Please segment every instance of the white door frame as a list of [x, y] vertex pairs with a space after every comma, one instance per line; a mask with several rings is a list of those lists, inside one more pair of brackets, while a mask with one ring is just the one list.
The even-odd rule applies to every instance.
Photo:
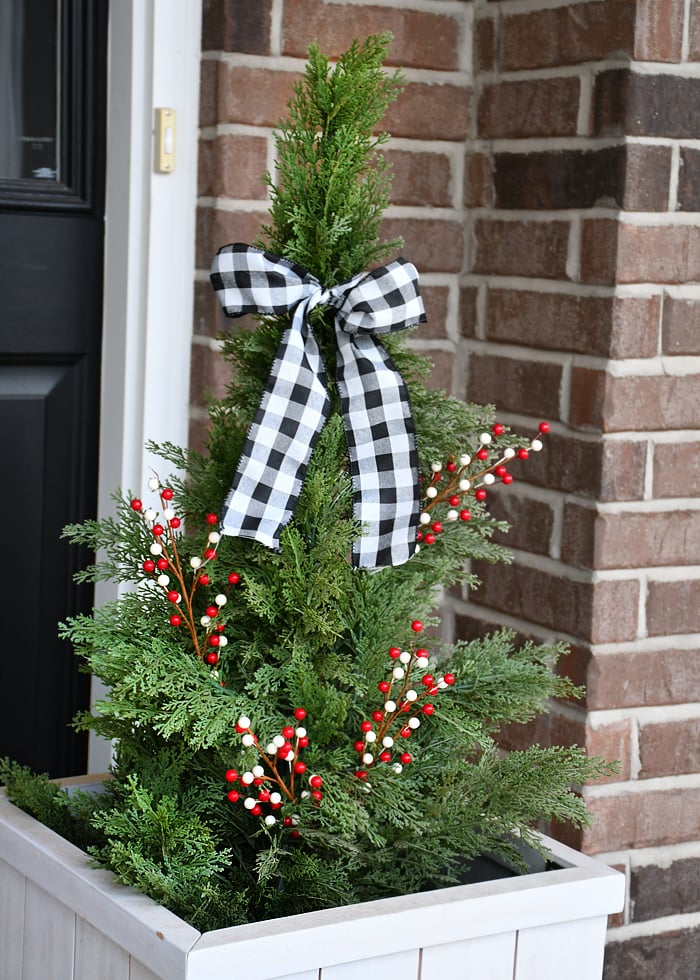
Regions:
[[[98, 505], [99, 517], [113, 513], [112, 493], [119, 487], [141, 493], [153, 462], [143, 448], [147, 439], [187, 445], [194, 279], [201, 0], [112, 0], [109, 19], [104, 307]], [[153, 172], [154, 117], [156, 107], [169, 107], [176, 111], [176, 155], [174, 172], [166, 174]], [[110, 744], [91, 736], [88, 771], [102, 771], [109, 765]], [[98, 585], [95, 602], [100, 603], [117, 596], [114, 586]], [[101, 695], [100, 684], [93, 680], [93, 699]]]

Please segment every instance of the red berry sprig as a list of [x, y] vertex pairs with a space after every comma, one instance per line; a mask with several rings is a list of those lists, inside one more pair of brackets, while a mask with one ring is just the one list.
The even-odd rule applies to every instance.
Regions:
[[[501, 423], [494, 423], [492, 433], [484, 432], [479, 435], [479, 447], [472, 455], [465, 453], [452, 457], [444, 464], [437, 462], [431, 463], [431, 475], [423, 494], [423, 507], [420, 517], [420, 528], [417, 535], [418, 541], [431, 546], [444, 529], [443, 522], [470, 521], [472, 514], [464, 505], [469, 496], [481, 503], [487, 498], [487, 488], [498, 482], [509, 486], [513, 481], [513, 476], [506, 467], [514, 459], [526, 460], [531, 452], [539, 452], [543, 447], [541, 439], [537, 437], [531, 440], [529, 447], [517, 449], [509, 446], [496, 454], [496, 460], [492, 459], [494, 446], [493, 438], [504, 436], [505, 428]], [[435, 507], [446, 504], [449, 508], [441, 520], [436, 520]], [[543, 435], [550, 431], [549, 423], [541, 422], [538, 427], [539, 435]]]
[[[226, 590], [217, 594], [204, 615], [197, 619], [194, 609], [194, 597], [198, 587], [210, 585], [210, 576], [205, 570], [206, 564], [216, 559], [216, 550], [221, 536], [217, 530], [210, 530], [202, 554], [189, 558], [189, 567], [183, 565], [178, 548], [179, 536], [176, 532], [180, 529], [182, 522], [171, 507], [175, 492], [169, 487], [161, 487], [159, 478], [155, 476], [148, 481], [148, 489], [159, 494], [162, 511], [160, 515], [152, 508], [144, 508], [143, 501], [136, 497], [129, 502], [132, 510], [141, 515], [154, 538], [149, 550], [151, 555], [142, 562], [142, 570], [148, 574], [157, 574], [156, 582], [174, 608], [167, 621], [175, 628], [183, 626], [189, 631], [197, 657], [211, 667], [216, 677], [221, 651], [228, 644], [220, 614], [228, 599], [226, 593], [241, 580], [237, 572], [229, 574]], [[205, 519], [210, 527], [219, 523], [217, 514], [209, 513]]]
[[[390, 677], [379, 682], [378, 689], [384, 696], [383, 706], [372, 713], [372, 720], [366, 719], [361, 723], [359, 737], [354, 744], [354, 749], [359, 754], [363, 768], [355, 770], [355, 777], [363, 781], [367, 779], [368, 770], [379, 763], [391, 764], [395, 773], [400, 774], [404, 766], [412, 763], [413, 757], [405, 747], [407, 741], [420, 726], [422, 716], [429, 717], [435, 713], [435, 707], [431, 699], [455, 683], [455, 676], [448, 672], [435, 677], [430, 671], [430, 659], [427, 649], [402, 651], [399, 647], [393, 647], [387, 652], [392, 662]], [[416, 620], [411, 623], [413, 631], [417, 634], [423, 631], [423, 622]], [[425, 671], [418, 684], [413, 681], [416, 671]]]
[[[294, 712], [295, 723], [285, 725], [277, 735], [263, 748], [251, 726], [251, 720], [245, 715], [240, 716], [236, 725], [244, 749], [255, 748], [261, 762], [239, 775], [235, 769], [226, 770], [225, 779], [230, 784], [240, 783], [240, 787], [232, 787], [227, 792], [227, 799], [233, 803], [242, 800], [244, 806], [254, 816], [260, 816], [267, 827], [275, 826], [279, 818], [271, 811], [280, 810], [285, 796], [290, 803], [297, 803], [295, 782], [307, 773], [307, 767], [299, 755], [310, 743], [306, 728], [298, 724], [306, 718], [306, 710], [298, 707]], [[302, 789], [299, 794], [300, 799], [312, 798], [318, 806], [323, 798], [321, 775], [311, 774], [308, 778], [309, 789]], [[292, 836], [299, 836], [295, 829], [299, 817], [284, 817], [283, 827], [291, 828]], [[284, 769], [280, 769], [280, 763], [286, 764]]]

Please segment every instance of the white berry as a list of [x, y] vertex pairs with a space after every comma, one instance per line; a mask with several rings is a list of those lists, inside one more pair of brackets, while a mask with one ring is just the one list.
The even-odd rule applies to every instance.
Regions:
[[307, 733], [305, 728], [300, 726], [295, 729], [295, 735], [299, 738], [305, 738]]
[[254, 780], [254, 776], [252, 772], [244, 772], [241, 777], [241, 782], [245, 785], [250, 785]]
[[446, 517], [447, 521], [456, 521], [458, 518], [458, 511], [452, 509], [447, 512]]
[[541, 451], [543, 447], [543, 443], [538, 439], [534, 439], [531, 443], [530, 447], [533, 451], [537, 452]]
[[163, 517], [169, 521], [173, 519], [176, 515], [174, 510], [170, 508], [166, 508], [163, 512]]
[[370, 753], [365, 753], [362, 758], [364, 764], [369, 765], [374, 762], [374, 756]]
[[460, 491], [464, 492], [469, 490], [471, 485], [470, 481], [466, 479], [459, 480], [459, 487]]
[[168, 585], [170, 580], [168, 576], [163, 574], [157, 577], [157, 582], [159, 585], [164, 587]]
[[416, 660], [416, 664], [419, 668], [423, 668], [427, 667], [429, 663], [429, 659], [426, 657], [417, 657]]
[[247, 797], [244, 801], [244, 807], [250, 810], [256, 805], [256, 801], [251, 797]]
[[198, 556], [194, 556], [190, 558], [190, 565], [194, 570], [200, 567], [202, 563], [202, 559]]
[[492, 441], [492, 435], [487, 432], [482, 432], [479, 437], [481, 444], [486, 445], [490, 444]]
[[432, 472], [437, 473], [441, 472], [442, 468], [442, 463], [436, 462], [432, 462], [431, 467]]
[[413, 717], [408, 720], [408, 727], [414, 730], [420, 727], [420, 719], [416, 717]]
[[255, 741], [254, 736], [250, 733], [245, 733], [242, 737], [242, 743], [245, 747], [249, 747], [253, 746]]
[[246, 729], [250, 727], [251, 723], [250, 718], [244, 715], [241, 715], [238, 720], [238, 726], [242, 729]]
[[465, 466], [469, 465], [471, 461], [471, 457], [467, 454], [462, 454], [459, 458], [459, 462], [461, 466]]
[[150, 547], [150, 553], [155, 556], [155, 555], [159, 555], [162, 553], [163, 549], [161, 545], [157, 543], [153, 543]]
[[275, 815], [269, 814], [264, 819], [265, 824], [270, 827], [274, 825], [275, 825], [276, 821]]
[[227, 597], [223, 594], [216, 594], [214, 602], [220, 607], [224, 606], [227, 602]]
[[386, 748], [391, 748], [394, 744], [394, 739], [389, 736], [385, 736], [382, 740], [382, 745]]
[[159, 480], [155, 477], [151, 477], [148, 482], [148, 488], [153, 491], [155, 491], [160, 487]]
[[398, 680], [403, 679], [405, 675], [405, 670], [401, 667], [395, 667], [392, 672], [393, 677]]
[[285, 740], [282, 735], [278, 735], [273, 738], [273, 741], [277, 748], [281, 748], [285, 744]]
[[396, 709], [396, 703], [392, 700], [387, 700], [384, 705], [385, 712], [394, 712]]
[[200, 618], [200, 624], [205, 627], [209, 625], [211, 622], [210, 616], [204, 615]]
[[412, 702], [417, 700], [418, 696], [417, 692], [412, 689], [405, 692], [405, 697], [408, 702]]
[[264, 776], [264, 768], [259, 765], [255, 765], [252, 770], [254, 776], [259, 778]]
[[483, 483], [486, 485], [492, 485], [495, 481], [495, 477], [493, 473], [488, 473], [483, 475]]
[[277, 746], [271, 742], [266, 747], [266, 753], [269, 755], [276, 755], [277, 751]]
[[503, 455], [505, 459], [511, 459], [515, 457], [516, 451], [511, 447], [509, 447], [504, 450]]
[[392, 767], [393, 771], [398, 774], [402, 773], [403, 766], [399, 763], [395, 763]]
[[368, 743], [372, 743], [376, 741], [376, 734], [374, 731], [370, 731], [365, 734], [365, 741]]
[[398, 659], [401, 663], [406, 664], [410, 663], [411, 659], [411, 654], [406, 651], [402, 651]]
[[214, 544], [218, 543], [220, 540], [220, 536], [219, 532], [213, 531], [208, 534], [208, 542]]
[[148, 521], [153, 521], [156, 516], [156, 511], [151, 508], [147, 508], [143, 513], [144, 518]]
[[429, 513], [425, 512], [421, 513], [421, 514], [419, 519], [421, 524], [426, 524], [430, 523], [431, 519], [431, 517]]
[[276, 804], [281, 802], [281, 795], [277, 792], [273, 792], [270, 796], [270, 804]]
[[431, 486], [426, 489], [426, 496], [429, 498], [435, 498], [438, 493], [437, 488]]

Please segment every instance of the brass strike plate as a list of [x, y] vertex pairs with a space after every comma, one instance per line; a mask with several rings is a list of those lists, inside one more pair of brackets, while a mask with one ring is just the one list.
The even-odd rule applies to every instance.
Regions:
[[156, 173], [172, 173], [175, 168], [175, 142], [176, 114], [174, 109], [168, 108], [156, 108], [155, 113], [155, 155], [154, 168]]

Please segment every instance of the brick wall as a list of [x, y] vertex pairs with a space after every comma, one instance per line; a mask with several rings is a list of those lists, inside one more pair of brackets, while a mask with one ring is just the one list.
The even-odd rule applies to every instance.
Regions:
[[510, 745], [528, 738], [573, 742], [621, 760], [620, 775], [583, 790], [598, 823], [572, 842], [627, 871], [628, 906], [611, 926], [605, 980], [694, 977], [700, 973], [700, 643], [700, 328], [700, 1], [696, 0], [254, 0], [205, 0], [197, 288], [193, 356], [193, 443], [199, 439], [204, 391], [224, 384], [214, 336], [220, 324], [205, 271], [221, 243], [254, 239], [267, 208], [259, 173], [272, 165], [272, 132], [313, 37], [332, 54], [356, 36], [389, 27], [395, 34], [390, 61], [404, 68], [410, 85], [387, 119], [396, 181], [386, 232], [406, 237], [405, 255], [419, 267], [430, 320], [417, 343], [433, 355], [435, 382], [470, 399], [496, 403], [503, 421], [530, 432], [542, 417], [553, 423], [546, 450], [520, 465], [517, 484], [493, 499], [491, 508], [514, 523], [507, 540], [516, 557], [511, 568], [479, 568], [484, 584], [476, 595], [450, 595], [445, 608], [446, 629], [465, 636], [502, 623], [536, 639], [566, 639], [572, 647], [565, 668], [589, 689], [585, 704], [560, 704], [532, 731], [503, 733]]

